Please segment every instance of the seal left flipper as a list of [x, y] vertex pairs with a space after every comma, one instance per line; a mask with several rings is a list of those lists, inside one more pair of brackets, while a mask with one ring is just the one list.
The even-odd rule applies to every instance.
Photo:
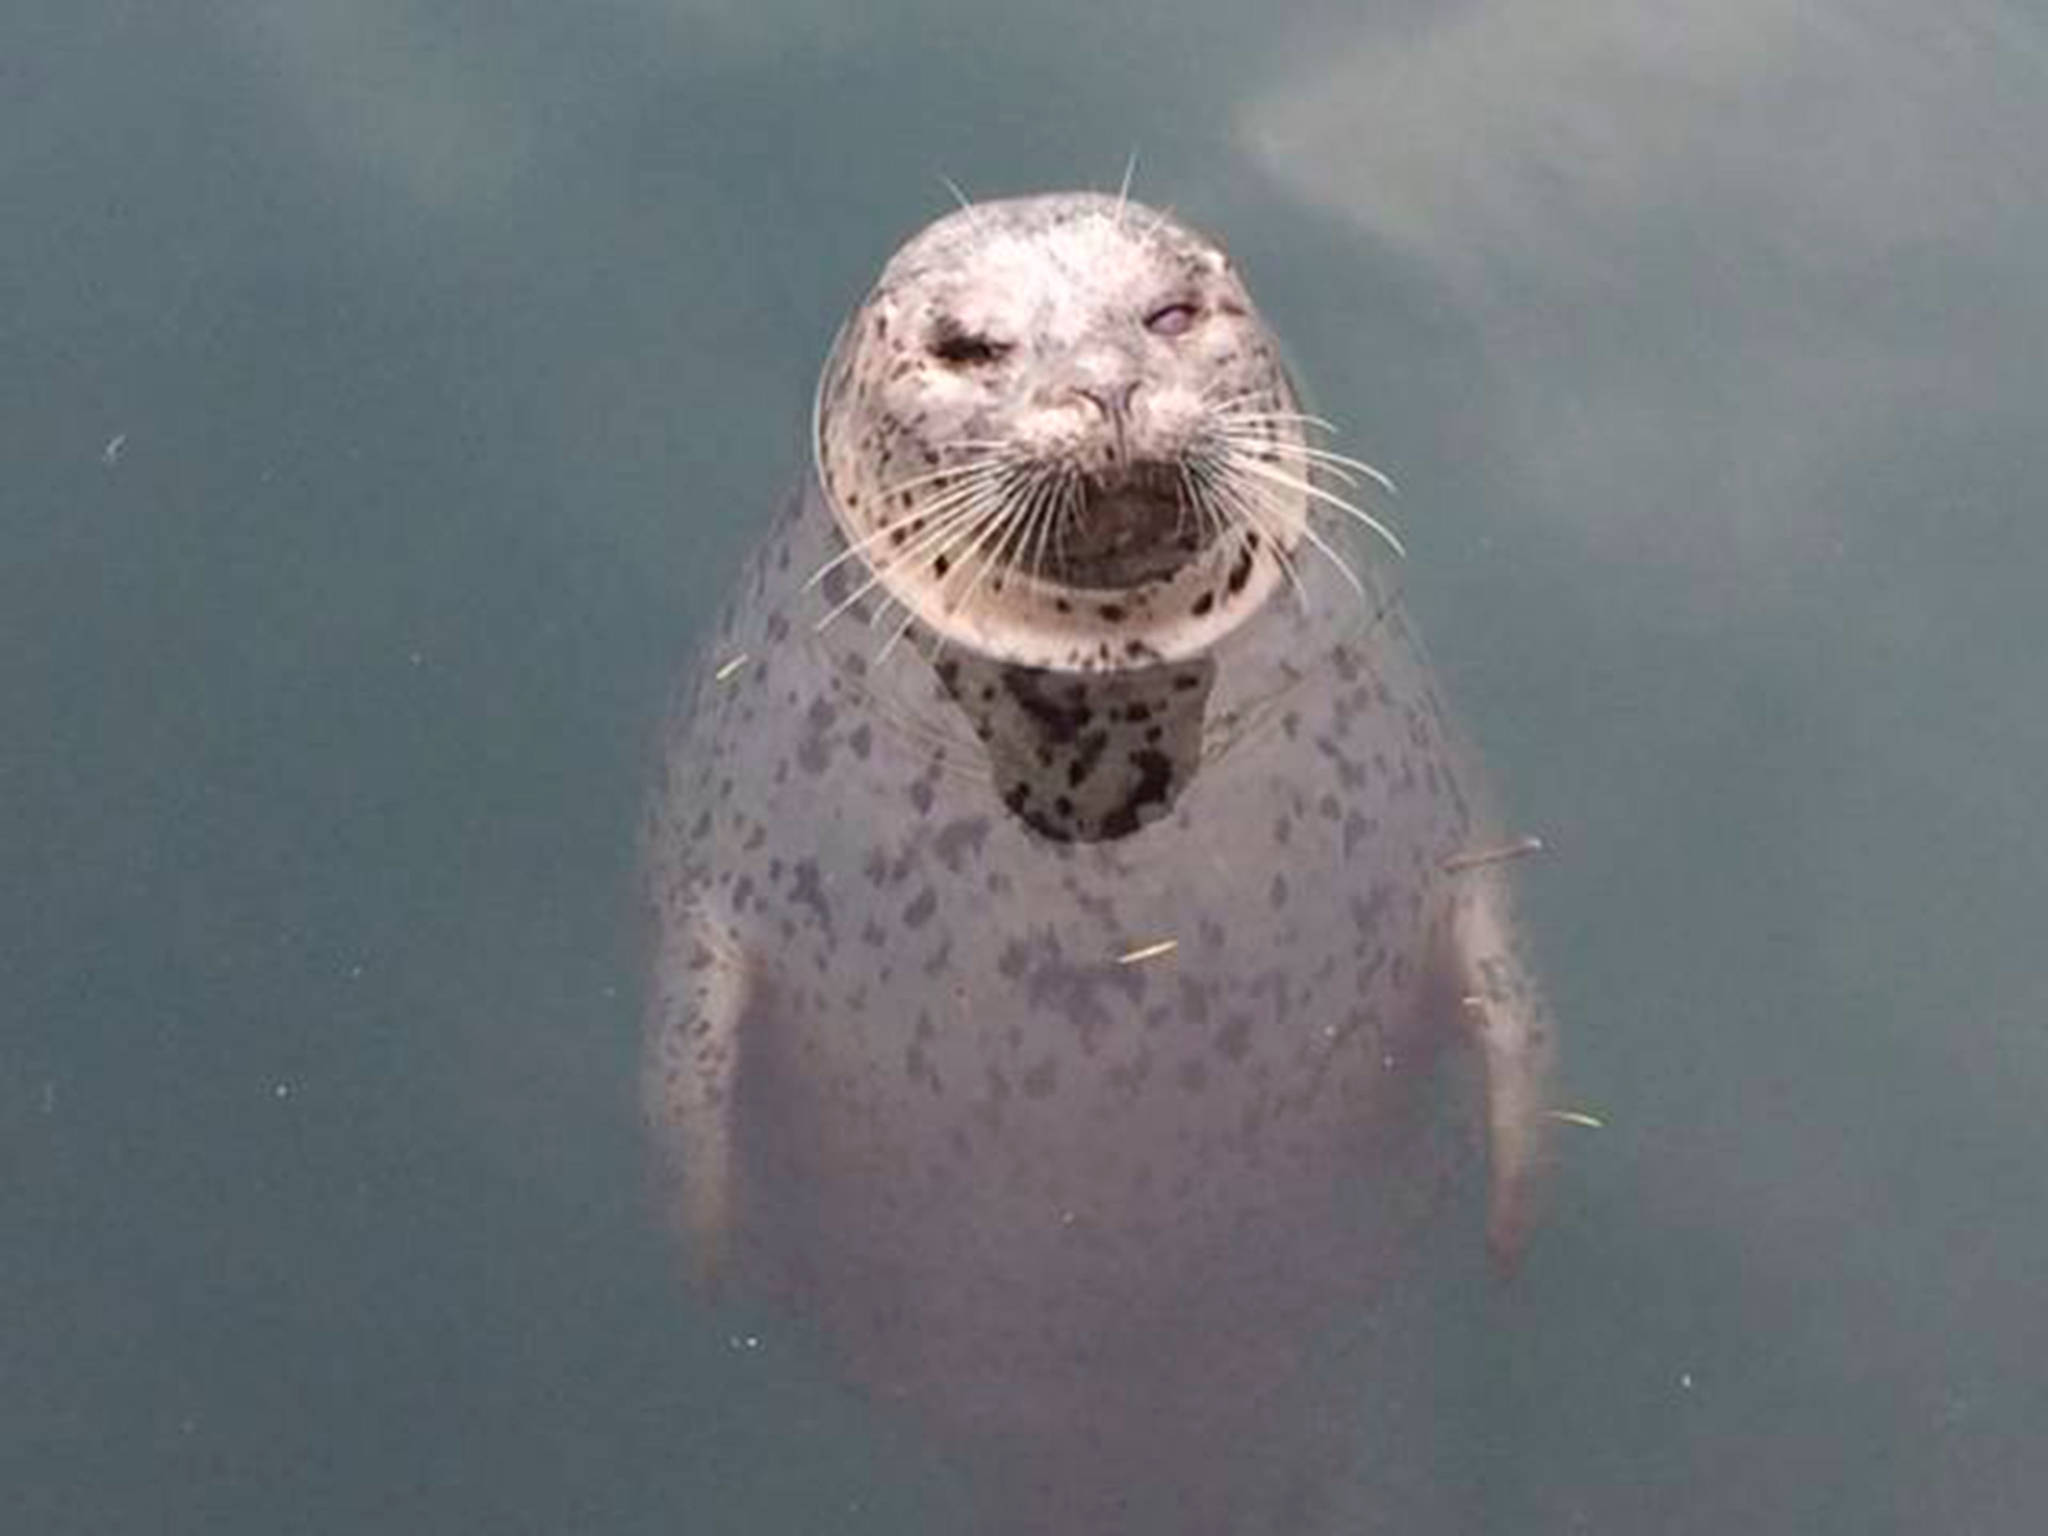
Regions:
[[672, 926], [655, 963], [654, 1025], [649, 1034], [657, 1057], [648, 1077], [648, 1112], [667, 1166], [664, 1195], [675, 1204], [671, 1212], [688, 1245], [695, 1278], [701, 1290], [715, 1294], [721, 1281], [737, 1202], [734, 1109], [741, 1058], [740, 1026], [750, 994], [750, 973], [740, 942], [699, 903], [692, 903], [685, 922]]
[[1515, 939], [1510, 887], [1504, 871], [1489, 862], [1460, 872], [1451, 925], [1451, 972], [1482, 1056], [1489, 1173], [1487, 1245], [1496, 1267], [1510, 1273], [1518, 1262], [1538, 1215], [1548, 1130], [1550, 1081], [1557, 1053], [1556, 1025]]

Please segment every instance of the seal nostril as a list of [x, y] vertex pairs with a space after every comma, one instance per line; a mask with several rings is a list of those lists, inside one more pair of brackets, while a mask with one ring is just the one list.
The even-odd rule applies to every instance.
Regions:
[[1074, 393], [1088, 400], [1110, 418], [1120, 420], [1128, 414], [1132, 400], [1138, 387], [1137, 381], [1128, 381], [1110, 385], [1075, 386]]

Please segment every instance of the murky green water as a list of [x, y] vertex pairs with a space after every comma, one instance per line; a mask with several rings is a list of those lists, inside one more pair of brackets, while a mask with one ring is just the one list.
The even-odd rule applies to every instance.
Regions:
[[691, 1309], [640, 1200], [633, 833], [666, 678], [749, 535], [798, 466], [810, 376], [842, 312], [900, 237], [950, 203], [941, 174], [979, 195], [1117, 180], [1135, 147], [1140, 192], [1226, 237], [1326, 411], [1399, 480], [1418, 618], [1518, 820], [1554, 850], [1528, 871], [1528, 901], [1569, 1040], [1572, 1100], [1606, 1121], [1566, 1139], [1555, 1218], [1517, 1291], [1448, 1307], [1442, 1452], [1481, 1530], [2034, 1532], [2045, 1522], [2048, 1002], [2037, 959], [2048, 901], [2047, 290], [2048, 25], [2033, 4], [1805, 4], [1301, 7], [804, 8], [641, 0], [566, 6], [238, 0], [180, 6], [14, 1], [0, 9], [0, 693], [10, 725], [0, 756], [0, 1525], [29, 1532], [894, 1532], [951, 1529], [959, 1494], [905, 1431], [836, 1390], [785, 1320]]

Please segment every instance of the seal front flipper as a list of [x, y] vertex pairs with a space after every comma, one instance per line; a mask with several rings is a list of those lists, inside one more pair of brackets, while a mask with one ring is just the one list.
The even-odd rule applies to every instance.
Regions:
[[1487, 1248], [1497, 1268], [1505, 1273], [1515, 1269], [1537, 1218], [1546, 1158], [1550, 1083], [1557, 1052], [1556, 1024], [1515, 938], [1509, 880], [1499, 865], [1503, 856], [1474, 856], [1457, 862], [1451, 933], [1452, 967], [1468, 1026], [1473, 1029], [1483, 1063], [1489, 1182]]
[[750, 969], [738, 937], [700, 902], [692, 901], [682, 922], [665, 923], [655, 966], [650, 1041], [656, 1059], [647, 1075], [648, 1112], [660, 1158], [660, 1198], [685, 1242], [694, 1280], [707, 1295], [716, 1294], [722, 1279], [737, 1205], [735, 1110], [742, 1055], [741, 1025], [750, 993]]

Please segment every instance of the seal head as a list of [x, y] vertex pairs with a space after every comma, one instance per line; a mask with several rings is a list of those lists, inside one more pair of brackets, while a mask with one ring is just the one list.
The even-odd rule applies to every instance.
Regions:
[[1290, 580], [1304, 544], [1336, 556], [1309, 523], [1317, 456], [1277, 346], [1221, 247], [1158, 212], [1113, 196], [1066, 194], [973, 205], [935, 223], [900, 250], [840, 334], [821, 378], [813, 431], [819, 477], [844, 536], [890, 598], [941, 639], [992, 661], [1079, 672], [1141, 667], [1201, 653]]

